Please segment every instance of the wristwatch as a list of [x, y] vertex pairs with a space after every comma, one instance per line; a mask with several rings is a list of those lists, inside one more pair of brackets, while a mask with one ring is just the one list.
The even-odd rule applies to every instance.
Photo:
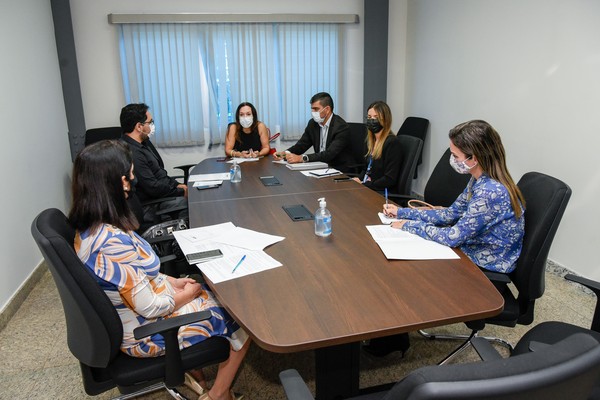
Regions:
[[308, 155], [303, 155], [302, 158], [303, 162], [308, 162], [309, 160]]

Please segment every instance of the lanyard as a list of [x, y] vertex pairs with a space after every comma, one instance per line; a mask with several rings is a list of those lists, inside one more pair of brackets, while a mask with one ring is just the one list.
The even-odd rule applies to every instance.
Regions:
[[372, 155], [370, 155], [369, 158], [369, 160], [367, 168], [362, 182], [364, 184], [367, 180], [370, 174], [371, 169], [372, 165], [372, 161], [373, 161]]

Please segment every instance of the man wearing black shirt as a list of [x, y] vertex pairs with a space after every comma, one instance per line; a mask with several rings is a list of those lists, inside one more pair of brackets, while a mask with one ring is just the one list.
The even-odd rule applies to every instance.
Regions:
[[138, 104], [130, 104], [122, 108], [120, 116], [121, 127], [124, 133], [120, 139], [127, 143], [132, 151], [134, 163], [134, 174], [137, 180], [136, 189], [137, 196], [142, 203], [152, 200], [168, 197], [179, 197], [172, 200], [161, 203], [157, 206], [144, 206], [144, 222], [156, 222], [156, 217], [152, 214], [156, 207], [163, 209], [179, 206], [187, 205], [187, 185], [179, 183], [176, 179], [169, 176], [164, 168], [163, 160], [149, 138], [154, 132], [154, 122], [146, 104], [140, 103]]

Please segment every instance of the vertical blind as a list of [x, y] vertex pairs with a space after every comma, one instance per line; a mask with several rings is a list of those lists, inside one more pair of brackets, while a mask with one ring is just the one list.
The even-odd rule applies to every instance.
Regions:
[[319, 91], [329, 92], [335, 100], [339, 94], [342, 32], [339, 24], [276, 23], [179, 24], [123, 24], [119, 26], [119, 40], [122, 72], [126, 102], [145, 102], [150, 106], [157, 126], [155, 141], [158, 146], [181, 146], [223, 143], [227, 123], [235, 120], [235, 111], [239, 102], [248, 101], [257, 107], [258, 117], [274, 132], [281, 132], [283, 139], [296, 139], [301, 135], [310, 115], [309, 98]]

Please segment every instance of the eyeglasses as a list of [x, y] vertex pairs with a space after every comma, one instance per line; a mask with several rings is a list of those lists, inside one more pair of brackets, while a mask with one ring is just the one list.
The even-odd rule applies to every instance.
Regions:
[[141, 122], [139, 123], [143, 125], [146, 124], [154, 125], [155, 121], [152, 119], [149, 121]]

